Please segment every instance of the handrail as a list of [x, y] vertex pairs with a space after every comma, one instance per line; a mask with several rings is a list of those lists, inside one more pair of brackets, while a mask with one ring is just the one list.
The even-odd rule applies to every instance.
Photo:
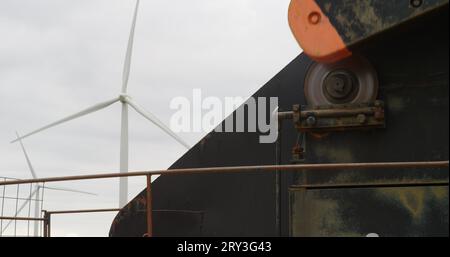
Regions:
[[45, 212], [52, 215], [57, 214], [65, 214], [84, 213], [91, 213], [106, 212], [110, 212], [121, 211], [121, 208], [111, 208], [107, 209], [91, 209], [75, 210], [71, 210], [53, 211], [43, 211]]
[[9, 220], [26, 221], [43, 221], [45, 220], [44, 218], [40, 218], [24, 217], [16, 217], [4, 216], [0, 216], [0, 220]]
[[[246, 166], [230, 167], [196, 168], [177, 169], [167, 170], [159, 170], [123, 173], [112, 173], [88, 175], [73, 176], [46, 178], [30, 179], [0, 182], [0, 186], [25, 184], [82, 180], [104, 179], [109, 178], [132, 177], [145, 176], [147, 181], [146, 200], [146, 207], [147, 233], [143, 236], [151, 237], [153, 233], [152, 183], [150, 178], [154, 175], [170, 175], [193, 174], [230, 173], [239, 173], [257, 171], [263, 172], [286, 171], [312, 171], [331, 170], [354, 169], [390, 169], [413, 168], [449, 168], [449, 161], [430, 161], [428, 162], [391, 162], [369, 163], [340, 163], [318, 164], [271, 165], [265, 166]], [[107, 211], [119, 211], [119, 209], [100, 209], [96, 210], [89, 210], [55, 211], [52, 212], [44, 211], [44, 219], [34, 218], [24, 218], [27, 220], [39, 220], [44, 222], [44, 236], [50, 236], [50, 220], [51, 214], [80, 213]], [[10, 219], [13, 217], [0, 217], [0, 219]], [[17, 220], [22, 218], [16, 217], [12, 218]]]
[[0, 182], [0, 186], [8, 185], [54, 182], [81, 180], [103, 179], [110, 178], [131, 177], [160, 175], [171, 175], [192, 174], [215, 173], [236, 173], [258, 171], [264, 171], [268, 172], [273, 171], [285, 171], [306, 170], [310, 171], [317, 170], [356, 169], [373, 169], [406, 168], [449, 168], [449, 161], [430, 161], [428, 162], [391, 162], [369, 163], [343, 163], [321, 164], [305, 164], [283, 165], [251, 166], [225, 167], [203, 168], [193, 168], [181, 169], [163, 170], [143, 171], [123, 173], [111, 173], [88, 175], [58, 177], [31, 179], [27, 179], [16, 181], [6, 181]]

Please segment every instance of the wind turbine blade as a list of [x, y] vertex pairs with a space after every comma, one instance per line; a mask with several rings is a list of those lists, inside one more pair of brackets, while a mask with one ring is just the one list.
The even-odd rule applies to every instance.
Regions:
[[147, 119], [157, 126], [177, 141], [188, 149], [190, 149], [190, 146], [185, 142], [169, 128], [154, 115], [143, 108], [139, 106], [129, 98], [127, 98], [126, 101], [128, 104], [140, 114]]
[[78, 190], [74, 189], [59, 187], [52, 187], [44, 186], [43, 188], [51, 190], [62, 191], [78, 193], [83, 194], [97, 196], [97, 194], [85, 191]]
[[21, 140], [19, 135], [17, 131], [16, 130], [16, 135], [18, 140], [19, 140], [21, 147], [25, 157], [30, 171], [33, 178], [33, 179], [37, 179], [37, 176], [33, 167], [30, 160], [28, 155], [23, 144], [22, 140]]
[[[26, 206], [30, 201], [35, 194], [36, 194], [39, 189], [40, 188], [36, 188], [30, 195], [28, 199], [17, 209], [15, 215], [14, 213], [14, 217], [17, 217], [20, 213]], [[13, 221], [14, 220], [10, 220], [3, 228], [2, 233], [4, 233], [9, 226]]]
[[131, 62], [133, 49], [134, 38], [136, 23], [139, 5], [140, 0], [137, 0], [136, 3], [134, 14], [128, 42], [127, 51], [126, 53], [124, 65], [122, 79], [122, 93], [126, 93], [127, 91], [127, 87], [129, 78]]
[[12, 143], [14, 143], [20, 140], [50, 128], [69, 121], [86, 115], [100, 110], [105, 108], [109, 106], [118, 101], [119, 101], [119, 98], [114, 98], [114, 99], [104, 102], [95, 105], [80, 112], [74, 114], [62, 119], [45, 126], [29, 133], [11, 142]]

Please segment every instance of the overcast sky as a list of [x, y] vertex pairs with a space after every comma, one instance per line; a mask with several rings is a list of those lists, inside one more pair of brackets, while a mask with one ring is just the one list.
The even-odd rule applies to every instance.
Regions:
[[[10, 143], [16, 130], [23, 134], [97, 103], [117, 96], [120, 92], [123, 63], [135, 0], [0, 0], [0, 176], [31, 178], [19, 145]], [[301, 52], [291, 33], [287, 21], [288, 0], [142, 0], [137, 23], [134, 52], [129, 84], [129, 94], [143, 106], [168, 124], [173, 113], [169, 106], [170, 100], [177, 96], [192, 97], [193, 88], [200, 88], [205, 96], [250, 96]], [[24, 142], [38, 176], [47, 177], [119, 171], [120, 104], [115, 104], [109, 108], [28, 138]], [[186, 152], [184, 148], [130, 109], [130, 170], [165, 169]], [[44, 208], [50, 210], [102, 208], [115, 208], [118, 204], [118, 180], [101, 181], [60, 183], [51, 185], [69, 187], [99, 193], [96, 197], [63, 192], [46, 191]], [[52, 218], [52, 235], [57, 236], [75, 235], [86, 236], [106, 236], [115, 213], [60, 216]], [[145, 188], [145, 180], [130, 178], [129, 199]], [[180, 133], [181, 138], [193, 145], [206, 133]], [[16, 189], [8, 186], [7, 195], [14, 196]], [[13, 215], [13, 208], [6, 208], [4, 215]], [[20, 191], [25, 197], [29, 189], [25, 185]], [[19, 223], [20, 230], [26, 228], [26, 223]], [[16, 203], [12, 200], [6, 203], [11, 207]]]

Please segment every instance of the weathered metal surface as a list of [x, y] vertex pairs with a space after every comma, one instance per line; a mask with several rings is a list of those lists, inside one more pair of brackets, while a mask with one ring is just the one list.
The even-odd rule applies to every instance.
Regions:
[[[315, 0], [325, 14], [330, 20], [348, 47], [351, 47], [360, 42], [367, 39], [372, 36], [376, 36], [387, 30], [414, 20], [420, 16], [444, 6], [448, 6], [449, 0], [424, 0], [416, 1], [412, 0], [398, 1], [390, 1], [368, 0], [363, 1], [345, 0]], [[436, 23], [432, 26], [439, 26], [442, 24]]]
[[293, 120], [297, 129], [302, 132], [313, 132], [317, 133], [335, 131], [344, 131], [360, 129], [385, 128], [384, 102], [380, 101], [376, 101], [375, 103], [365, 104], [355, 104], [323, 106], [318, 106], [314, 107], [308, 106], [294, 106], [293, 110]]
[[[361, 46], [371, 41], [383, 38], [389, 33], [397, 33], [415, 23], [421, 25], [425, 16], [432, 16], [436, 13], [448, 9], [449, 0], [414, 0], [392, 1], [366, 0], [362, 1], [346, 0], [292, 0], [289, 9], [289, 24], [294, 35], [301, 47], [307, 55], [318, 62], [331, 63], [344, 59], [359, 51]], [[430, 28], [442, 26], [439, 22], [427, 24]]]
[[291, 186], [291, 190], [294, 189], [337, 189], [360, 188], [379, 188], [392, 187], [390, 188], [399, 187], [416, 187], [420, 186], [424, 187], [427, 186], [431, 187], [438, 186], [449, 186], [449, 181], [441, 180], [437, 180], [433, 181], [433, 180], [428, 181], [422, 180], [417, 181], [376, 181], [369, 183], [347, 183], [325, 184], [307, 184], [297, 185]]
[[317, 189], [291, 188], [291, 199], [292, 203], [291, 212], [291, 236], [365, 236], [369, 234], [376, 234], [382, 237], [403, 236], [448, 236], [449, 232], [449, 193], [448, 186], [415, 186], [360, 188], [356, 187], [343, 189]]
[[[385, 113], [388, 126], [385, 130], [332, 134], [319, 139], [307, 135], [305, 159], [309, 162], [339, 162], [388, 160], [403, 159], [410, 160], [433, 159], [448, 156], [449, 107], [448, 60], [448, 8], [447, 11], [436, 15], [433, 19], [424, 20], [420, 26], [416, 25], [397, 35], [386, 36], [385, 40], [365, 46], [364, 54], [374, 65], [379, 75], [380, 83], [380, 97], [385, 103]], [[293, 222], [300, 222], [299, 215], [304, 212], [303, 219], [311, 225], [297, 223], [292, 225], [292, 235], [310, 236], [317, 235], [362, 235], [366, 233], [378, 232], [381, 236], [448, 235], [448, 187], [425, 187], [383, 188], [378, 187], [359, 189], [328, 189], [306, 190], [302, 198], [291, 197], [293, 209], [297, 209]], [[431, 169], [409, 169], [387, 170], [370, 173], [361, 173], [358, 169], [339, 172], [329, 176], [320, 176], [311, 172], [297, 176], [297, 184], [327, 185], [376, 183], [401, 183], [407, 181], [422, 183], [426, 181], [448, 181], [448, 169], [437, 170]], [[439, 24], [444, 27], [437, 27], [433, 24]], [[308, 205], [299, 208], [304, 202]]]

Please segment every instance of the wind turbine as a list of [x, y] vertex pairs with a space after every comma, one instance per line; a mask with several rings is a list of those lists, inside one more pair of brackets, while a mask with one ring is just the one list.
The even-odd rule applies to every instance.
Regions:
[[[25, 202], [16, 210], [14, 217], [17, 217], [20, 213], [34, 197], [34, 217], [39, 219], [40, 215], [40, 208], [39, 203], [42, 199], [41, 194], [41, 189], [47, 189], [51, 190], [60, 191], [72, 192], [90, 195], [97, 195], [92, 193], [73, 189], [58, 187], [52, 187], [44, 186], [37, 184], [31, 192], [29, 196]], [[30, 172], [34, 180], [38, 178], [35, 171], [22, 141], [17, 131], [16, 134], [17, 138], [19, 141], [28, 166]], [[34, 236], [37, 237], [39, 230], [39, 222], [34, 220]], [[12, 222], [12, 220], [10, 220], [3, 229], [2, 233], [6, 231], [6, 230]]]
[[[139, 0], [137, 0], [134, 12], [128, 43], [125, 59], [122, 77], [122, 87], [121, 92], [118, 97], [104, 102], [99, 103], [91, 107], [69, 116], [45, 126], [29, 133], [16, 140], [12, 141], [12, 143], [42, 131], [61, 124], [104, 109], [117, 102], [122, 103], [121, 126], [120, 149], [120, 173], [128, 173], [128, 106], [130, 106], [138, 113], [151, 122], [188, 149], [191, 147], [186, 143], [154, 115], [137, 104], [127, 93], [131, 62], [133, 47], [133, 43], [137, 17], [139, 6]], [[121, 208], [127, 204], [128, 200], [128, 178], [125, 177], [120, 178], [119, 193], [119, 208]]]

